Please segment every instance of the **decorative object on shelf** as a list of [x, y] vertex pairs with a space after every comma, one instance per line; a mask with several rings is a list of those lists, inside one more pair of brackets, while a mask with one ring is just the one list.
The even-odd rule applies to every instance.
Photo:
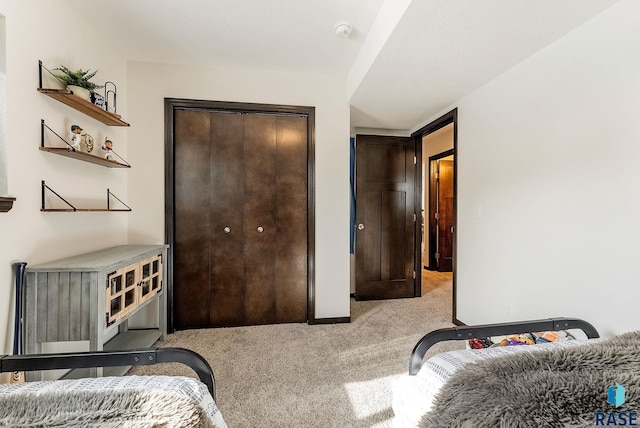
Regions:
[[105, 159], [114, 160], [116, 160], [115, 159], [113, 151], [113, 145], [112, 141], [107, 138], [105, 138], [105, 140], [104, 144], [101, 148], [106, 152], [105, 157]]
[[94, 138], [90, 135], [83, 131], [83, 129], [78, 125], [71, 125], [72, 138], [71, 139], [72, 143], [72, 147], [76, 150], [81, 151], [87, 153], [92, 153], [94, 146]]
[[109, 95], [112, 95], [113, 102], [112, 105], [112, 112], [116, 114], [116, 93], [117, 89], [115, 84], [111, 81], [107, 81], [104, 86], [105, 90], [104, 101], [104, 108], [106, 111], [110, 111]]
[[83, 70], [81, 69], [74, 71], [65, 66], [61, 66], [52, 71], [60, 71], [60, 74], [54, 74], [59, 80], [65, 84], [67, 88], [75, 94], [88, 101], [90, 101], [90, 94], [96, 90], [104, 87], [104, 85], [99, 85], [89, 80], [97, 74], [98, 71]]
[[72, 137], [71, 138], [71, 144], [74, 150], [80, 150], [80, 144], [82, 137], [81, 138], [82, 129], [80, 126], [76, 125], [72, 125], [71, 128]]
[[105, 103], [105, 97], [95, 92], [91, 92], [90, 97], [90, 101], [96, 106], [102, 109], [106, 110]]

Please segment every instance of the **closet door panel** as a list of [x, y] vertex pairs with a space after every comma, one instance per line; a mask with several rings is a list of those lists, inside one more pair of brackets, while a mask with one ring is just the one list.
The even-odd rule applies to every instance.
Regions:
[[210, 192], [211, 188], [210, 171], [210, 144], [209, 113], [179, 110], [175, 112], [175, 148], [174, 152], [175, 170], [175, 194], [174, 303], [176, 318], [176, 328], [208, 327], [211, 296], [209, 263], [210, 253]]
[[278, 322], [304, 322], [307, 318], [307, 214], [306, 206], [307, 200], [307, 118], [298, 116], [277, 116], [277, 171], [276, 184], [278, 204], [276, 213], [277, 229], [276, 282], [276, 309]]
[[209, 304], [211, 309], [210, 324], [218, 326], [244, 325], [244, 264], [243, 260], [245, 179], [244, 167], [243, 116], [239, 113], [211, 113], [211, 257], [210, 261], [211, 271], [211, 296]]
[[245, 186], [245, 246], [244, 250], [245, 270], [245, 325], [277, 323], [275, 299], [276, 230], [275, 213], [277, 200], [276, 195], [276, 137], [275, 116], [259, 114], [244, 114]]

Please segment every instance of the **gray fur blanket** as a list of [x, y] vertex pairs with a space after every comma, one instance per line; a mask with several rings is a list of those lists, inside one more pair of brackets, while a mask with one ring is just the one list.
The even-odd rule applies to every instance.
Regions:
[[[467, 366], [453, 374], [437, 396], [432, 410], [423, 417], [420, 427], [569, 427], [596, 426], [596, 412], [613, 413], [636, 412], [640, 425], [640, 330], [577, 347], [559, 348], [533, 353], [520, 353], [481, 361]], [[617, 383], [626, 389], [626, 402], [617, 408], [607, 402], [607, 389]]]

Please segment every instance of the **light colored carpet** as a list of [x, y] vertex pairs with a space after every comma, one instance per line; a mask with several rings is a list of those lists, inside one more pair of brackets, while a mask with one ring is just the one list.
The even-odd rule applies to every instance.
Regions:
[[[391, 383], [394, 378], [407, 373], [410, 352], [418, 339], [431, 330], [451, 326], [451, 274], [424, 273], [425, 293], [422, 298], [356, 302], [351, 303], [351, 323], [327, 325], [290, 324], [178, 331], [156, 346], [184, 347], [199, 353], [209, 361], [215, 373], [217, 388], [217, 404], [230, 428], [276, 427], [281, 428], [319, 427], [328, 428], [390, 427], [393, 414], [391, 407]], [[161, 374], [194, 376], [188, 367], [175, 364], [135, 367], [129, 374]], [[435, 352], [463, 347], [460, 343], [437, 344], [426, 357]]]

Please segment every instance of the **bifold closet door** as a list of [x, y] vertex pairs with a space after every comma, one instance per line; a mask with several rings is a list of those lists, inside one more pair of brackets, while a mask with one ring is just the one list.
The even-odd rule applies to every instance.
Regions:
[[245, 114], [244, 120], [245, 180], [245, 244], [244, 249], [245, 271], [245, 324], [262, 324], [307, 321], [307, 122], [305, 117], [261, 114]]
[[228, 112], [176, 111], [174, 120], [175, 134], [175, 203], [174, 300], [176, 327], [180, 329], [189, 328], [260, 324], [307, 321], [307, 118], [302, 116]]
[[174, 286], [173, 304], [176, 328], [181, 329], [202, 327], [210, 325], [211, 285], [210, 261], [212, 221], [211, 214], [211, 174], [210, 113], [202, 111], [193, 111], [177, 110], [174, 115], [174, 131], [175, 135], [174, 164], [175, 175], [174, 190], [174, 264], [173, 268]]

